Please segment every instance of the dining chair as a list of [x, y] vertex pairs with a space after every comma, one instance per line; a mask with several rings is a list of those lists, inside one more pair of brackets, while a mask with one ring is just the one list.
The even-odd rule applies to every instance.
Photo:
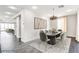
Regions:
[[48, 30], [45, 30], [45, 33], [48, 33]]
[[61, 33], [57, 35], [56, 38], [57, 40], [61, 40], [64, 39], [64, 33]]
[[57, 30], [60, 32], [62, 32], [62, 30], [60, 29]]
[[61, 36], [61, 40], [64, 39], [64, 33], [61, 33], [60, 38]]
[[40, 45], [43, 44], [45, 45], [45, 50], [47, 50], [47, 39], [48, 41], [47, 35], [43, 32], [45, 31], [40, 31], [40, 41], [41, 39]]

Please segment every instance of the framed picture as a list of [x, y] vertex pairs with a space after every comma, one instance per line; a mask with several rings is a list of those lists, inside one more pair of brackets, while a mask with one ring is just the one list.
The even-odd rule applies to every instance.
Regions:
[[47, 27], [47, 20], [41, 18], [35, 17], [34, 18], [34, 29], [46, 29]]

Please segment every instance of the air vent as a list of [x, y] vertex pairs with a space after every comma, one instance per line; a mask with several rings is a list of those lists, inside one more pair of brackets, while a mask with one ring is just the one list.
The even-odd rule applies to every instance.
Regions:
[[58, 8], [63, 8], [65, 6], [63, 5], [59, 5]]

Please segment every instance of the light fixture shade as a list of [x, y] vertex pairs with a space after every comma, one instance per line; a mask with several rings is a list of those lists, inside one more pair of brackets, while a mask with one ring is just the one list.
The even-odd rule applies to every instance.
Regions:
[[52, 16], [51, 15], [50, 20], [54, 20], [58, 18], [56, 16]]
[[50, 17], [50, 20], [54, 20], [58, 18], [55, 16], [54, 15], [54, 7], [53, 9], [53, 16]]

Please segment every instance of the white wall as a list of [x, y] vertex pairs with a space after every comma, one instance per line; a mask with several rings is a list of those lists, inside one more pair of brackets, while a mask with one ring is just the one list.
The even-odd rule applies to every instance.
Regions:
[[21, 24], [22, 22], [21, 26], [22, 24], [21, 28], [22, 27], [21, 31], [22, 30], [21, 34], [22, 32], [22, 41], [25, 42], [33, 40], [36, 38], [40, 37], [39, 36], [38, 30], [34, 30], [34, 20], [35, 14], [34, 13], [30, 11], [25, 9], [22, 14]]
[[[33, 19], [34, 19], [34, 14], [33, 13], [27, 10], [25, 10], [23, 11], [23, 17], [22, 17], [23, 19], [22, 19], [22, 30], [24, 30], [22, 31], [22, 37], [23, 37], [22, 40], [23, 42], [26, 42], [31, 40], [33, 40]], [[24, 18], [23, 17], [24, 17]]]
[[19, 17], [17, 17], [13, 20], [16, 20], [16, 25], [15, 34], [17, 38], [20, 38], [19, 33]]
[[77, 20], [77, 15], [69, 15], [71, 16], [67, 16], [67, 32], [68, 36], [76, 37], [76, 32]]

